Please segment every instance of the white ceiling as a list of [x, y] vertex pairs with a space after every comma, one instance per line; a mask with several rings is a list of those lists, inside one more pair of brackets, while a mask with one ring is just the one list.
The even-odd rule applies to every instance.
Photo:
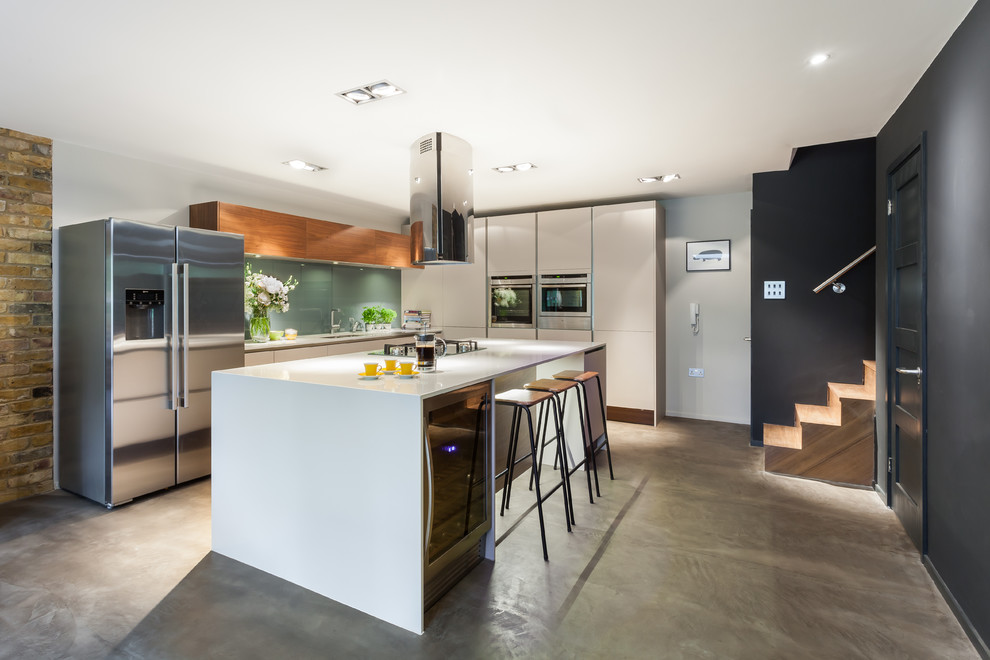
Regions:
[[[875, 136], [971, 8], [975, 0], [577, 0], [563, 1], [327, 0], [172, 0], [151, 3], [128, 0], [1, 0], [3, 20], [0, 126], [142, 159], [349, 198], [408, 214], [410, 146], [423, 134], [440, 130], [466, 139], [474, 148], [476, 210], [482, 212], [602, 199], [651, 196], [662, 198], [749, 190], [752, 172], [786, 169], [793, 147]], [[335, 93], [387, 78], [409, 93], [358, 107], [341, 100]], [[321, 173], [297, 172], [280, 163], [296, 157], [328, 167]], [[677, 171], [684, 178], [669, 184], [639, 184], [636, 177]], [[531, 161], [539, 167], [527, 173], [497, 174], [492, 166]], [[819, 50], [833, 55], [826, 65], [813, 69], [806, 59]]]

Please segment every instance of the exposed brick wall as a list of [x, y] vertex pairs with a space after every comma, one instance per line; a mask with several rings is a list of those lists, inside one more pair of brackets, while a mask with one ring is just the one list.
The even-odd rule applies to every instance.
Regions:
[[49, 139], [0, 128], [0, 503], [53, 489], [53, 452], [52, 409], [53, 405], [52, 298], [52, 143]]

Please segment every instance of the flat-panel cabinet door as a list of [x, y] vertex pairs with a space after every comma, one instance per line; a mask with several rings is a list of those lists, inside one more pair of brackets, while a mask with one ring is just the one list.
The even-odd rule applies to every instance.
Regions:
[[598, 342], [605, 342], [607, 347], [606, 361], [608, 378], [606, 393], [606, 406], [657, 411], [656, 392], [656, 351], [655, 334], [650, 332], [601, 331], [595, 330], [593, 339]]
[[657, 240], [656, 231], [656, 202], [640, 202], [593, 208], [593, 326], [595, 330], [656, 331]]
[[536, 213], [488, 217], [488, 275], [515, 274], [536, 274]]
[[589, 272], [592, 265], [592, 208], [577, 208], [548, 211], [542, 211], [537, 214], [537, 267], [540, 273], [567, 272], [575, 271]]
[[518, 328], [488, 328], [488, 338], [517, 339], [534, 340], [537, 338], [536, 329]]
[[273, 359], [275, 363], [328, 356], [327, 346], [312, 346], [278, 350], [273, 352]]
[[446, 328], [451, 326], [460, 327], [485, 327], [487, 323], [488, 309], [486, 263], [485, 219], [474, 219], [474, 234], [472, 250], [473, 264], [450, 264], [439, 267], [443, 270], [443, 303], [442, 326]]

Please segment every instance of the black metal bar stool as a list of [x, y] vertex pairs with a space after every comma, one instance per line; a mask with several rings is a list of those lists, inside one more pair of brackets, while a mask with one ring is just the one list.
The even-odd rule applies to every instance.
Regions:
[[[600, 497], [597, 466], [597, 454], [604, 448], [606, 452], [609, 470], [610, 479], [614, 481], [614, 475], [607, 430], [606, 409], [603, 397], [599, 373], [594, 371], [588, 371], [566, 370], [553, 375], [554, 379], [573, 382], [580, 386], [584, 401], [585, 420], [587, 428], [595, 481], [596, 494]], [[602, 416], [603, 434], [601, 443], [596, 444], [596, 440], [592, 435], [590, 415], [590, 408], [588, 400], [586, 383], [592, 379], [596, 381]]]
[[[570, 484], [570, 476], [580, 468], [586, 466], [589, 460], [589, 450], [588, 441], [583, 422], [581, 426], [582, 446], [584, 458], [569, 466], [566, 460], [568, 454], [564, 440], [564, 404], [561, 399], [566, 400], [566, 393], [577, 386], [577, 382], [551, 379], [541, 379], [524, 385], [524, 389], [547, 392], [553, 395], [555, 420], [556, 435], [547, 441], [546, 436], [549, 426], [548, 422], [543, 428], [543, 435], [538, 431], [541, 441], [541, 455], [538, 460], [542, 461], [543, 450], [548, 443], [556, 441], [560, 450], [559, 454], [561, 468], [567, 482], [568, 496], [572, 495]], [[586, 471], [587, 483], [590, 503], [594, 503], [590, 471]], [[570, 502], [571, 522], [575, 522], [572, 498]], [[580, 408], [580, 399], [577, 400]]]
[[[549, 400], [555, 405], [551, 393], [518, 389], [513, 389], [495, 395], [494, 399], [497, 405], [511, 406], [513, 410], [510, 438], [505, 469], [495, 475], [495, 480], [506, 475], [506, 481], [503, 489], [500, 515], [504, 515], [508, 502], [515, 466], [527, 458], [532, 458], [532, 471], [535, 476], [536, 502], [539, 518], [544, 559], [548, 561], [545, 527], [542, 503], [559, 489], [563, 489], [564, 507], [567, 530], [571, 531], [568, 484], [564, 472], [559, 482], [545, 494], [540, 491], [540, 467], [537, 461], [536, 435], [534, 431], [531, 410], [533, 406], [545, 404]], [[518, 443], [518, 439], [523, 413], [527, 419], [529, 432], [530, 452], [521, 458], [515, 459]]]

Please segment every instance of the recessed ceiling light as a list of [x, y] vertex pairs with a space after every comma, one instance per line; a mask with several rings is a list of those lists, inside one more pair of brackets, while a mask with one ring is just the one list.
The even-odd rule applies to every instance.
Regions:
[[826, 62], [830, 57], [830, 55], [826, 53], [818, 53], [809, 58], [809, 63], [814, 66], [820, 65]]
[[513, 165], [501, 166], [491, 168], [494, 170], [501, 173], [507, 173], [515, 171], [525, 171], [536, 168], [536, 165], [529, 162], [525, 162]]
[[640, 183], [657, 183], [655, 182], [667, 183], [681, 178], [679, 174], [675, 173], [670, 174], [641, 177], [637, 179]]
[[402, 94], [405, 91], [387, 80], [383, 80], [377, 82], [337, 93], [337, 95], [346, 100], [357, 105]]
[[327, 168], [298, 159], [288, 160], [282, 163], [294, 169], [315, 172], [323, 171]]

